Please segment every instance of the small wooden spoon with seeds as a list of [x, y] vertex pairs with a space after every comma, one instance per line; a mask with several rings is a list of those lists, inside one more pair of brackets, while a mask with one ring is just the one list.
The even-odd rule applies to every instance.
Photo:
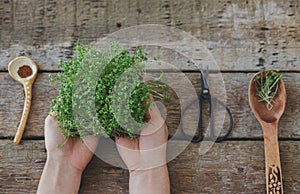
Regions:
[[277, 94], [273, 100], [273, 108], [270, 110], [268, 110], [264, 102], [259, 102], [259, 98], [255, 95], [256, 91], [256, 87], [254, 81], [255, 77], [262, 74], [258, 73], [251, 79], [248, 92], [249, 96], [249, 103], [252, 111], [261, 125], [263, 130], [264, 138], [265, 156], [266, 182], [266, 186], [267, 194], [283, 194], [282, 175], [281, 169], [279, 149], [278, 144], [278, 123], [285, 109], [286, 99], [286, 91], [284, 83], [282, 79], [278, 82], [279, 86], [278, 87]]
[[22, 117], [15, 136], [14, 141], [15, 144], [19, 144], [19, 143], [21, 139], [25, 128], [29, 113], [31, 104], [32, 92], [32, 86], [36, 78], [38, 72], [38, 68], [35, 62], [29, 58], [24, 56], [21, 56], [16, 58], [9, 63], [8, 68], [9, 73], [12, 78], [17, 81], [23, 84], [25, 92], [25, 100]]

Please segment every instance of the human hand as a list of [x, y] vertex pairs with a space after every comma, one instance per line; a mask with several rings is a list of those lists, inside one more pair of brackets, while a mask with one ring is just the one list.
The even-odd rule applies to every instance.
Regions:
[[[90, 136], [84, 137], [83, 141], [78, 137], [71, 137], [65, 140], [62, 134], [60, 129], [58, 128], [57, 121], [53, 116], [47, 116], [45, 123], [45, 142], [47, 153], [48, 158], [52, 158], [56, 161], [60, 162], [62, 161], [66, 162], [73, 168], [80, 172], [84, 172], [83, 171], [91, 159], [96, 148], [97, 148], [99, 137]], [[60, 147], [59, 145], [63, 143], [65, 142], [64, 146]]]
[[38, 194], [53, 193], [67, 193], [72, 194], [78, 193], [82, 173], [85, 168], [91, 159], [96, 148], [98, 143], [99, 138], [95, 137], [85, 137], [83, 142], [79, 137], [75, 138], [70, 138], [64, 143], [66, 144], [62, 147], [57, 146], [65, 141], [62, 135], [60, 130], [57, 125], [57, 121], [53, 116], [48, 116], [45, 121], [45, 144], [47, 152], [47, 159], [37, 191]]
[[156, 105], [152, 101], [149, 111], [150, 118], [149, 122], [145, 125], [138, 138], [134, 139], [130, 139], [129, 137], [122, 137], [116, 138], [116, 142], [118, 151], [120, 155], [127, 167], [130, 173], [129, 188], [130, 194], [140, 193], [142, 192], [145, 194], [149, 193], [164, 194], [170, 193], [170, 187], [168, 171], [166, 163], [166, 154], [168, 135], [168, 129]]
[[166, 164], [166, 151], [168, 136], [168, 129], [156, 105], [152, 102], [148, 112], [150, 119], [141, 132], [139, 137], [134, 139], [127, 137], [117, 137], [116, 140], [117, 148], [121, 157], [126, 165], [129, 171], [145, 170], [161, 166]]

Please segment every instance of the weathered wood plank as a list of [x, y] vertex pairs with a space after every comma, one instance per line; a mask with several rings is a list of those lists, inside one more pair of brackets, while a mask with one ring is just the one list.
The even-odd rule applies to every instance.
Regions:
[[[35, 0], [25, 1], [26, 0], [13, 1], [7, 0], [0, 3], [0, 42], [0, 70], [6, 70], [10, 60], [19, 55], [27, 55], [33, 58], [40, 66], [41, 70], [57, 70], [57, 64], [59, 60], [68, 58], [72, 53], [72, 41], [78, 38], [85, 43], [89, 43], [123, 28], [141, 24], [161, 24], [179, 28], [193, 35], [199, 39], [205, 41], [205, 45], [211, 50], [218, 64], [222, 70], [257, 70], [263, 67], [285, 70], [299, 70], [300, 64], [299, 54], [300, 50], [300, 29], [299, 25], [300, 16], [299, 1], [291, 0], [257, 1], [258, 0], [240, 1], [236, 0], [232, 1], [220, 0], [191, 1], [179, 0], [161, 1], [157, 0], [151, 1], [151, 7], [149, 1], [144, 0], [124, 1], [115, 0], [111, 1], [107, 0], [102, 1], [84, 0], [77, 1], [69, 0], [63, 0], [39, 1], [37, 4]], [[181, 64], [181, 68], [190, 70], [195, 68], [186, 64]]]
[[[170, 174], [172, 193], [259, 193], [263, 193], [265, 189], [264, 158], [263, 141], [230, 141], [214, 145], [209, 152], [199, 157], [199, 150], [198, 145], [192, 144], [174, 160], [168, 164]], [[17, 146], [6, 140], [0, 140], [0, 180], [1, 193], [35, 193], [46, 158], [44, 146], [44, 141], [23, 141], [21, 145]], [[84, 173], [80, 193], [128, 193], [128, 173], [126, 170], [114, 167], [94, 157]], [[284, 141], [279, 143], [281, 152], [281, 158], [283, 174], [284, 190], [287, 193], [300, 193], [300, 183], [299, 179], [300, 173], [300, 156], [298, 152], [300, 145], [299, 141]], [[99, 143], [99, 149], [105, 147], [105, 139]]]
[[[0, 73], [1, 84], [0, 101], [0, 110], [1, 136], [10, 136], [14, 135], [21, 117], [23, 109], [24, 99], [24, 91], [23, 86], [19, 83], [13, 80], [8, 73]], [[43, 136], [43, 121], [46, 117], [50, 110], [49, 108], [52, 97], [53, 99], [57, 94], [56, 88], [50, 85], [49, 81], [48, 74], [39, 74], [33, 87], [33, 94], [31, 110], [25, 133], [29, 136]]]
[[[260, 126], [251, 112], [248, 103], [248, 84], [253, 73], [222, 73], [227, 93], [227, 104], [233, 113], [234, 123], [234, 128], [231, 137], [236, 138], [262, 138], [262, 131]], [[8, 73], [0, 73], [0, 137], [14, 136], [19, 121], [22, 113], [24, 96], [22, 86], [11, 78]], [[57, 86], [50, 85], [48, 79], [48, 73], [40, 73], [33, 88], [33, 100], [32, 107], [24, 137], [43, 137], [44, 118], [48, 115], [51, 99], [57, 95]], [[284, 78], [287, 90], [287, 105], [285, 113], [282, 118], [279, 127], [279, 136], [282, 138], [300, 138], [300, 122], [298, 118], [300, 107], [298, 98], [300, 95], [298, 88], [300, 87], [300, 73], [285, 73]], [[168, 112], [167, 123], [170, 129], [170, 133], [174, 133], [178, 127], [180, 110], [179, 102], [173, 94], [171, 99], [166, 105]], [[199, 92], [200, 89], [200, 82], [198, 73], [187, 73], [186, 75], [196, 87]], [[182, 80], [177, 77], [177, 73], [167, 73], [173, 76], [174, 85], [178, 86], [184, 90], [184, 86], [182, 84]], [[211, 89], [217, 96], [219, 91], [215, 92], [213, 90], [217, 83], [211, 82]], [[189, 93], [183, 96], [187, 104], [189, 99]], [[204, 122], [204, 126], [207, 126], [207, 116], [205, 113]], [[191, 124], [196, 123], [190, 120]], [[170, 77], [166, 73], [165, 77]]]
[[37, 1], [31, 0], [21, 0], [15, 1], [9, 0], [0, 2], [0, 9], [4, 10], [0, 13], [0, 24], [1, 28], [0, 35], [1, 48], [0, 54], [1, 62], [1, 70], [6, 69], [9, 61], [16, 56], [27, 55], [37, 61], [41, 69], [53, 69], [54, 64], [57, 64], [60, 59], [68, 57], [72, 54], [72, 42], [75, 36], [76, 22], [76, 12], [75, 1], [71, 0], [66, 0], [62, 1], [52, 0]]

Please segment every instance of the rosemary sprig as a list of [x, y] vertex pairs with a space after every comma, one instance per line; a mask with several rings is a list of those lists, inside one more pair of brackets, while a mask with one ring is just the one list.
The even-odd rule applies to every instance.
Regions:
[[265, 103], [268, 110], [272, 110], [273, 108], [274, 98], [277, 94], [278, 89], [279, 85], [279, 81], [282, 77], [282, 73], [279, 73], [275, 71], [271, 70], [267, 71], [262, 71], [260, 74], [256, 76], [254, 80], [256, 87], [256, 96], [258, 96], [260, 102], [264, 102]]

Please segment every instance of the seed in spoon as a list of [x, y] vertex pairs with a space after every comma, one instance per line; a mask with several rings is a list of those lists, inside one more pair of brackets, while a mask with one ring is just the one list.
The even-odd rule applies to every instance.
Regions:
[[26, 65], [23, 65], [23, 66], [19, 68], [17, 74], [18, 72], [18, 74], [21, 78], [25, 78], [31, 76], [32, 74], [32, 68], [31, 70], [30, 66]]

